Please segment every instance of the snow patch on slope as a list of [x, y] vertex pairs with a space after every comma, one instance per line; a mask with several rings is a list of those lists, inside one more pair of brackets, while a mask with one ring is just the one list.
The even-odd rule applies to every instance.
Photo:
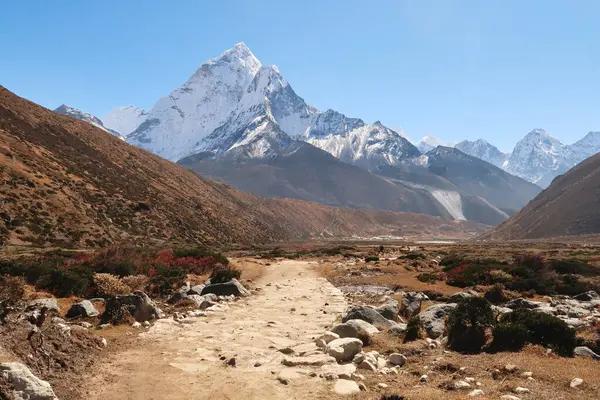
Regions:
[[455, 220], [467, 220], [463, 212], [461, 195], [457, 192], [453, 191], [439, 190], [431, 190], [430, 192], [435, 199], [446, 209]]

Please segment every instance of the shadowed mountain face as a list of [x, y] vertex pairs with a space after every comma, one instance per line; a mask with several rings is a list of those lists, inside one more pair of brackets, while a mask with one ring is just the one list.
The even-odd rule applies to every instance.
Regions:
[[595, 155], [582, 162], [564, 174], [554, 179], [550, 186], [541, 193], [517, 214], [482, 237], [484, 239], [527, 239], [548, 238], [564, 236], [596, 234], [600, 233], [600, 209], [597, 204], [600, 194], [600, 155]]
[[453, 222], [425, 215], [387, 212], [341, 210], [299, 200], [265, 199], [233, 189], [223, 184], [202, 178], [182, 167], [135, 147], [89, 123], [56, 113], [19, 97], [0, 86], [0, 175], [3, 204], [0, 214], [0, 242], [7, 244], [22, 244], [72, 246], [97, 246], [119, 241], [128, 241], [147, 244], [174, 243], [202, 243], [215, 245], [250, 244], [328, 237], [391, 235], [401, 236], [418, 234], [452, 236], [467, 236], [484, 229], [480, 224]]

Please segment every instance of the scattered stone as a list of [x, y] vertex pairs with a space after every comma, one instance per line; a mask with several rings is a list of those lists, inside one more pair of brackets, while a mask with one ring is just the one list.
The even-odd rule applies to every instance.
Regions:
[[443, 335], [445, 328], [445, 321], [447, 314], [458, 305], [455, 303], [449, 303], [445, 304], [439, 304], [431, 306], [424, 311], [418, 314], [419, 318], [429, 337], [435, 339]]
[[463, 380], [468, 383], [473, 383], [475, 382], [475, 378], [469, 377], [467, 377]]
[[573, 352], [574, 356], [579, 357], [588, 357], [593, 359], [594, 360], [600, 360], [600, 355], [599, 355], [593, 351], [588, 347], [584, 346], [580, 346], [575, 348]]
[[359, 382], [358, 385], [360, 390], [363, 391], [368, 391], [367, 387], [366, 386], [363, 382]]
[[378, 329], [371, 324], [363, 320], [357, 320], [349, 320], [332, 328], [331, 331], [336, 334], [341, 338], [355, 338], [367, 341], [371, 333], [375, 333], [379, 332]]
[[455, 390], [459, 390], [467, 388], [470, 388], [471, 386], [470, 384], [464, 381], [460, 380], [453, 383], [452, 388]]
[[382, 306], [378, 307], [376, 310], [385, 318], [396, 322], [400, 322], [399, 314], [400, 310], [399, 303], [395, 300], [389, 299], [387, 303]]
[[16, 362], [8, 362], [0, 364], [0, 377], [4, 378], [7, 382], [13, 386], [12, 397], [18, 400], [58, 400], [54, 393], [50, 384], [36, 377], [26, 365]]
[[73, 304], [67, 313], [66, 318], [70, 319], [80, 317], [85, 318], [94, 317], [99, 315], [99, 313], [93, 305], [89, 300], [83, 300], [83, 301]]
[[83, 322], [79, 322], [78, 325], [84, 328], [88, 329], [93, 327], [93, 324], [90, 323], [86, 321], [81, 321]]
[[324, 340], [320, 339], [317, 339], [315, 342], [316, 346], [321, 349], [323, 349], [325, 348], [327, 344]]
[[420, 313], [422, 305], [422, 300], [427, 300], [427, 296], [420, 293], [412, 292], [407, 292], [409, 293], [404, 293], [401, 302], [400, 316], [401, 315], [406, 318], [409, 318], [416, 315]]
[[475, 389], [470, 392], [469, 392], [468, 396], [470, 397], [474, 397], [483, 396], [485, 395], [484, 391], [480, 389]]
[[453, 303], [457, 303], [467, 298], [475, 297], [477, 296], [473, 294], [468, 292], [458, 292], [453, 294], [448, 297], [449, 301]]
[[543, 304], [540, 302], [535, 302], [522, 298], [518, 298], [510, 301], [505, 304], [505, 307], [512, 309], [534, 309], [538, 308]]
[[499, 398], [502, 400], [521, 400], [520, 398], [512, 395], [503, 395]]
[[323, 340], [325, 343], [326, 344], [336, 339], [339, 339], [340, 337], [338, 334], [330, 331], [327, 331], [316, 340]]
[[329, 355], [333, 357], [339, 362], [348, 362], [352, 360], [356, 354], [360, 353], [362, 349], [362, 341], [358, 339], [354, 338], [341, 338], [332, 341], [328, 343], [324, 351]]
[[419, 380], [422, 384], [423, 383], [427, 382], [428, 378], [429, 377], [425, 374], [421, 376]]
[[573, 298], [580, 301], [586, 301], [600, 300], [600, 295], [596, 292], [592, 290], [575, 296]]
[[361, 369], [363, 369], [369, 371], [375, 371], [377, 370], [376, 366], [371, 363], [370, 361], [364, 360], [358, 364], [358, 368]]
[[137, 322], [132, 323], [131, 327], [132, 325], [132, 327], [138, 329], [136, 328], [141, 328], [142, 324], [141, 326], [141, 323], [140, 323], [136, 321]]
[[283, 369], [279, 374], [276, 379], [282, 384], [284, 385], [288, 385], [292, 382], [290, 381], [297, 379], [301, 377], [301, 374], [296, 371], [287, 369]]
[[515, 393], [518, 394], [526, 394], [531, 392], [530, 389], [522, 387], [516, 387], [514, 390]]
[[249, 296], [250, 292], [236, 279], [234, 277], [231, 281], [223, 283], [211, 284], [206, 285], [202, 290], [201, 295], [210, 294], [223, 295], [227, 296], [232, 295], [239, 297]]
[[575, 388], [583, 384], [583, 379], [579, 378], [574, 378], [570, 383], [570, 387], [573, 388]]
[[385, 389], [389, 387], [387, 384], [383, 383], [378, 383], [377, 386], [379, 388]]
[[204, 290], [205, 285], [195, 285], [187, 290], [186, 294], [189, 295], [201, 295], [202, 293], [203, 288]]
[[282, 364], [289, 367], [304, 366], [321, 366], [327, 364], [336, 363], [336, 358], [332, 357], [325, 354], [317, 354], [313, 355], [305, 356], [290, 357], [286, 357], [282, 360]]
[[151, 325], [149, 321], [144, 321], [142, 324], [144, 327], [149, 328]]
[[236, 360], [233, 356], [233, 358], [231, 358], [227, 361], [226, 365], [233, 367], [236, 367]]
[[336, 379], [351, 379], [353, 375], [356, 371], [356, 366], [353, 364], [345, 364], [341, 365], [335, 364], [331, 364], [327, 365], [323, 365], [320, 370], [323, 375], [335, 375]]
[[56, 298], [45, 298], [43, 299], [38, 299], [30, 301], [27, 306], [26, 311], [32, 311], [30, 310], [40, 309], [45, 307], [48, 311], [52, 311], [59, 312], [60, 308], [57, 302]]
[[407, 328], [407, 324], [403, 323], [399, 323], [387, 330], [389, 331], [387, 331], [389, 335], [397, 337], [402, 337], [405, 335]]
[[516, 372], [517, 368], [516, 366], [511, 364], [508, 364], [504, 366], [504, 371], [511, 373]]
[[406, 363], [407, 359], [407, 357], [399, 353], [392, 353], [389, 357], [388, 359], [391, 364], [397, 366], [402, 366]]
[[533, 376], [533, 373], [530, 371], [526, 371], [521, 373], [521, 377], [525, 378], [529, 378]]
[[361, 392], [361, 390], [359, 386], [356, 382], [349, 380], [344, 379], [340, 379], [335, 382], [334, 391], [339, 394], [344, 395], [348, 395]]
[[387, 327], [392, 326], [396, 323], [387, 319], [383, 316], [376, 310], [372, 308], [365, 306], [355, 306], [350, 309], [342, 319], [342, 322], [346, 322], [355, 319], [359, 319], [370, 323], [376, 326], [382, 326]]

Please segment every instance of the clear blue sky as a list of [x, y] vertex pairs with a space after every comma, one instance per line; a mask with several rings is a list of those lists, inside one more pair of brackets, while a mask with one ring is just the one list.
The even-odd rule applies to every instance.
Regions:
[[145, 1], [18, 0], [0, 2], [0, 84], [23, 96], [52, 109], [62, 102], [102, 117], [112, 106], [132, 104], [149, 109], [154, 102], [184, 82], [205, 60], [214, 57], [238, 42], [244, 41], [264, 64], [276, 64], [299, 95], [320, 109], [332, 108], [370, 122], [378, 120], [391, 127], [401, 127], [414, 140], [428, 133], [449, 140], [484, 138], [508, 151], [529, 129], [542, 128], [569, 144], [591, 130], [600, 130], [600, 1], [533, 0], [473, 1], [416, 0], [410, 1], [347, 0], [261, 1], [203, 0]]

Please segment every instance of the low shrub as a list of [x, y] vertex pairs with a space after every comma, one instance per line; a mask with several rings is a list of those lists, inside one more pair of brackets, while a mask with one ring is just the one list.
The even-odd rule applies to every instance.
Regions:
[[186, 271], [183, 268], [173, 267], [168, 268], [159, 264], [158, 266], [152, 269], [150, 273], [151, 277], [150, 280], [150, 292], [156, 295], [168, 295], [172, 293], [174, 289], [182, 286], [187, 275]]
[[440, 278], [436, 273], [422, 273], [418, 275], [417, 274], [417, 279], [422, 282], [427, 283], [434, 283], [441, 279]]
[[450, 312], [448, 320], [448, 337], [449, 345], [453, 350], [468, 353], [479, 353], [486, 343], [486, 329], [494, 325], [494, 315], [490, 304], [485, 298], [477, 297], [471, 297], [462, 300], [455, 309]]
[[101, 297], [111, 297], [131, 293], [130, 287], [123, 283], [120, 278], [112, 274], [104, 273], [96, 273], [93, 279], [96, 290], [96, 294]]
[[414, 341], [422, 337], [422, 333], [423, 329], [421, 321], [418, 316], [413, 316], [408, 320], [407, 325], [407, 329], [404, 338], [404, 342]]
[[413, 252], [409, 253], [398, 258], [404, 259], [415, 260], [424, 259], [426, 258], [424, 254], [416, 252]]
[[150, 280], [148, 276], [142, 275], [131, 275], [127, 276], [124, 276], [121, 280], [124, 284], [128, 286], [132, 292], [137, 290], [145, 292], [148, 288]]
[[366, 257], [365, 258], [365, 262], [373, 262], [380, 261], [380, 258], [376, 256], [368, 256]]
[[215, 270], [210, 277], [211, 283], [223, 283], [228, 282], [235, 278], [236, 279], [240, 279], [243, 271], [233, 268], [227, 268], [225, 269]]
[[506, 302], [512, 299], [512, 296], [506, 292], [504, 285], [497, 283], [489, 289], [484, 293], [484, 298], [493, 304], [501, 304]]
[[41, 276], [37, 282], [37, 288], [48, 291], [58, 297], [64, 297], [75, 296], [84, 297], [88, 295], [91, 284], [93, 280], [93, 273], [90, 269], [83, 267], [68, 269], [54, 269]]
[[229, 264], [229, 260], [222, 254], [211, 250], [204, 247], [195, 247], [191, 248], [182, 248], [173, 250], [173, 255], [178, 258], [185, 258], [189, 257], [197, 259], [202, 259], [208, 257], [212, 258], [215, 262], [226, 266]]
[[0, 324], [3, 323], [6, 317], [13, 307], [23, 299], [25, 292], [25, 283], [23, 278], [10, 276], [0, 276]]
[[529, 331], [528, 341], [531, 343], [553, 348], [558, 354], [571, 356], [577, 342], [575, 331], [568, 326], [564, 321], [551, 315], [539, 312], [523, 309], [519, 309], [503, 316], [502, 323], [521, 325]]
[[530, 340], [530, 333], [526, 326], [521, 324], [505, 323], [500, 323], [493, 330], [493, 340], [490, 346], [490, 351], [494, 352], [503, 351], [520, 351]]

